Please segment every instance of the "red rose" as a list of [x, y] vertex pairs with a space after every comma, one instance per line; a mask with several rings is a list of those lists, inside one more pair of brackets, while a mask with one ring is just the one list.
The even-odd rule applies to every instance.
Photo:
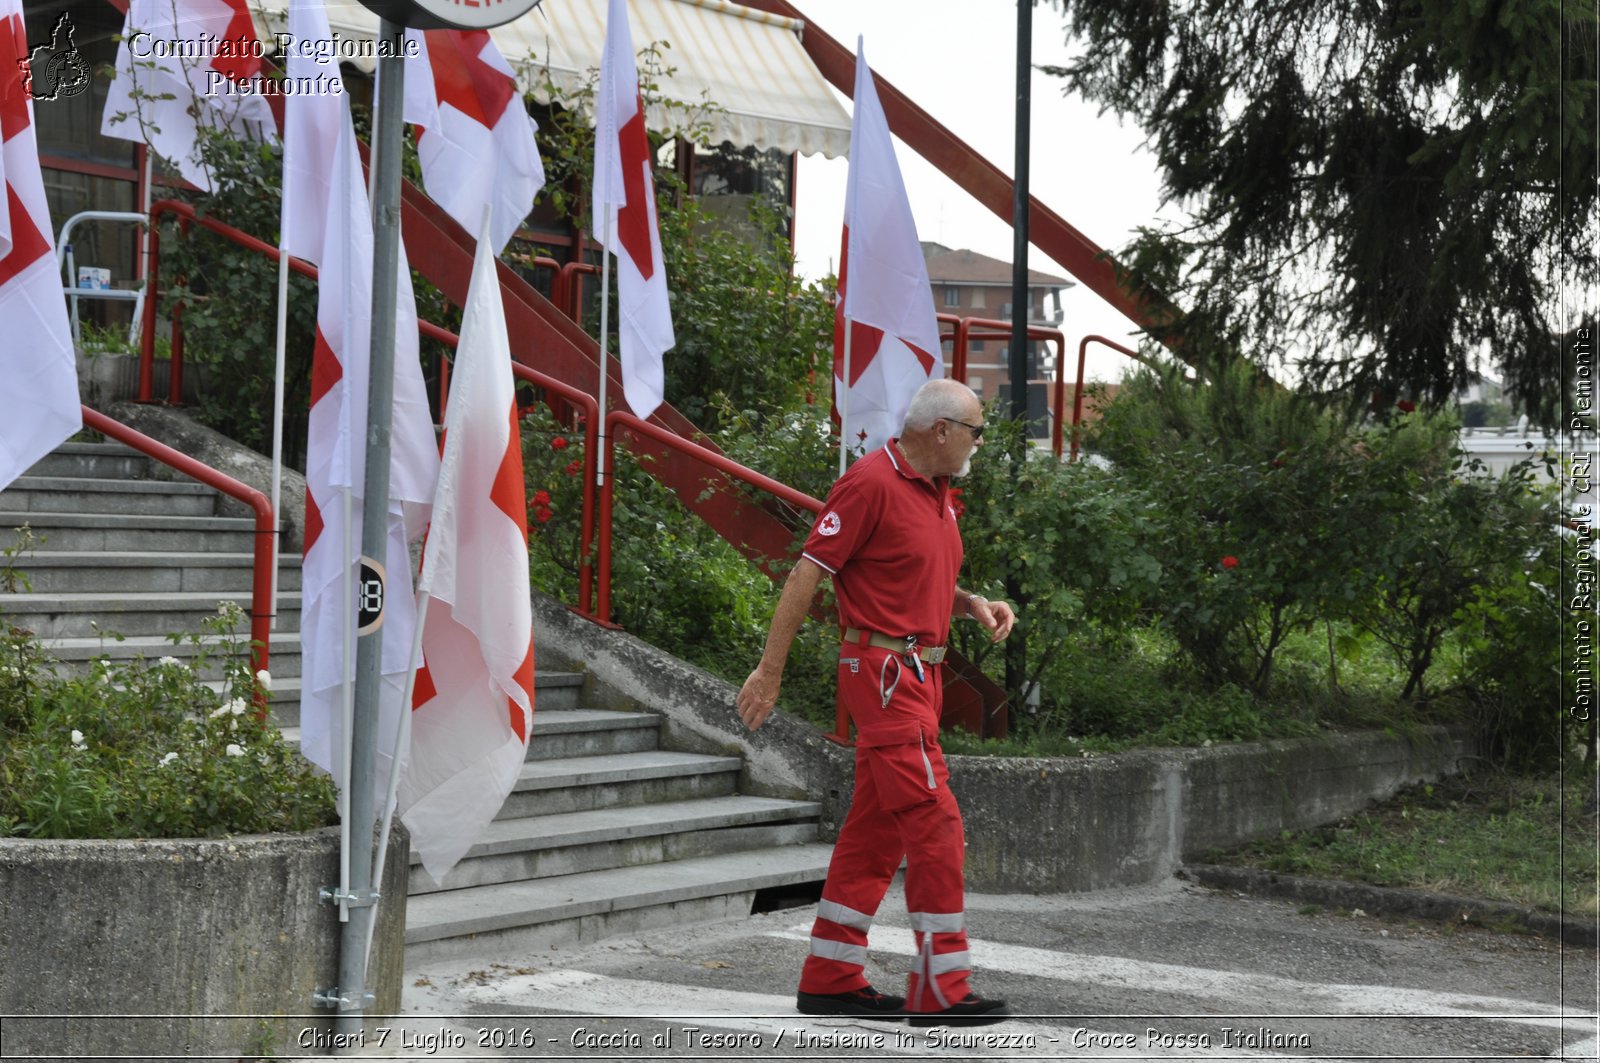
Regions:
[[553, 439], [551, 443], [552, 448], [559, 451], [567, 448], [569, 442], [563, 437], [558, 436]]
[[1405, 413], [1410, 413], [1416, 411], [1416, 404], [1409, 400], [1397, 400], [1396, 405], [1398, 409]]
[[550, 501], [550, 496], [548, 491], [541, 489], [533, 495], [531, 503], [534, 506], [546, 506]]
[[538, 522], [541, 524], [547, 523], [553, 516], [553, 511], [547, 506], [541, 506], [534, 514]]
[[582, 471], [582, 461], [576, 459], [567, 466], [565, 471], [568, 476], [576, 476]]
[[1238, 558], [1232, 555], [1228, 555], [1221, 558], [1222, 567], [1226, 569], [1233, 569], [1239, 566], [1239, 562]]

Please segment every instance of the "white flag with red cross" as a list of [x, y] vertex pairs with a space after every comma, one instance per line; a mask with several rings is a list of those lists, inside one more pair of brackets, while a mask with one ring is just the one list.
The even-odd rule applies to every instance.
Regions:
[[651, 157], [625, 0], [610, 0], [596, 101], [596, 137], [592, 224], [595, 237], [617, 255], [618, 333], [625, 397], [635, 415], [647, 419], [664, 397], [663, 353], [675, 343], [656, 210]]
[[144, 143], [178, 168], [184, 178], [206, 192], [213, 191], [210, 175], [199, 154], [200, 127], [226, 132], [237, 138], [260, 141], [276, 135], [276, 123], [266, 97], [258, 91], [263, 70], [261, 45], [246, 0], [130, 0], [101, 124], [102, 135]]
[[418, 589], [428, 600], [422, 640], [423, 660], [415, 681], [409, 763], [400, 783], [399, 808], [424, 867], [440, 883], [494, 818], [516, 782], [525, 758], [534, 707], [534, 659], [521, 436], [512, 376], [510, 349], [493, 251], [487, 231], [480, 235], [466, 303], [445, 427], [444, 452]]
[[485, 206], [492, 206], [492, 245], [496, 254], [502, 251], [528, 214], [546, 178], [535, 141], [536, 124], [527, 113], [512, 72], [486, 31], [407, 30], [419, 61], [408, 62], [403, 117], [415, 126], [424, 188], [441, 207], [470, 233], [477, 233]]
[[[924, 382], [945, 375], [938, 326], [926, 265], [886, 119], [858, 37], [851, 140], [836, 314], [834, 382], [845, 447], [853, 453], [869, 452], [900, 433], [911, 398]], [[845, 379], [845, 321], [851, 322], [849, 380]]]
[[0, 0], [0, 194], [0, 319], [6, 334], [0, 345], [0, 376], [10, 397], [0, 418], [0, 490], [80, 428], [81, 412], [74, 353], [61, 278], [55, 258], [51, 221], [40, 167], [32, 108], [22, 68], [29, 55], [21, 0]]

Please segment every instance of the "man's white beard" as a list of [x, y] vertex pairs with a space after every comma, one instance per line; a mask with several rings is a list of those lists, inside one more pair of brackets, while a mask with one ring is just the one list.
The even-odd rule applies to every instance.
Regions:
[[959, 478], [967, 476], [970, 472], [971, 464], [971, 455], [969, 455], [956, 473], [953, 474], [954, 478]]

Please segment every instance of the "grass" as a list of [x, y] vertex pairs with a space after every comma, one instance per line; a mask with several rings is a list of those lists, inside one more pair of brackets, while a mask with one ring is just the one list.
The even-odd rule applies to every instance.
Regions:
[[1298, 874], [1428, 890], [1565, 912], [1592, 919], [1600, 915], [1597, 892], [1596, 816], [1584, 809], [1594, 787], [1594, 771], [1580, 766], [1567, 772], [1564, 789], [1559, 775], [1517, 776], [1487, 772], [1406, 788], [1386, 802], [1330, 826], [1286, 833], [1277, 840], [1210, 854], [1212, 862]]

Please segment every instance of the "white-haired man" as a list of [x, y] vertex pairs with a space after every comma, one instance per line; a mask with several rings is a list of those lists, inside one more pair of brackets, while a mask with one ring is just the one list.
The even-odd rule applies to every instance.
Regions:
[[[949, 493], [951, 477], [964, 475], [982, 439], [982, 406], [973, 391], [958, 382], [941, 379], [928, 382], [913, 396], [901, 436], [858, 461], [837, 481], [780, 596], [761, 661], [738, 693], [738, 711], [747, 728], [759, 728], [774, 708], [790, 646], [824, 575], [833, 577], [842, 635], [837, 694], [856, 727], [856, 775], [851, 807], [834, 848], [796, 1001], [801, 1013], [897, 1020], [906, 1016], [913, 1025], [973, 1025], [999, 1021], [1011, 1014], [1005, 1002], [973, 994], [964, 921], [964, 838], [961, 817], [937, 739], [942, 700], [941, 664], [952, 618], [973, 617], [998, 641], [1007, 637], [1016, 619], [1010, 605], [964, 591], [957, 583], [963, 548]], [[868, 928], [903, 858], [908, 914], [919, 946], [905, 999], [876, 992], [865, 977]]]

